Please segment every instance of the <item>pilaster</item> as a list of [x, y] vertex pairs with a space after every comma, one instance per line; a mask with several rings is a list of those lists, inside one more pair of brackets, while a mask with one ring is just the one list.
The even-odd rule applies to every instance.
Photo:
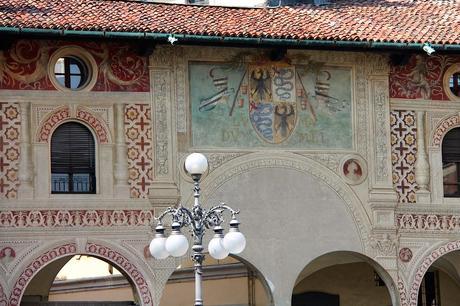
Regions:
[[27, 199], [33, 199], [33, 165], [31, 152], [30, 121], [30, 107], [31, 107], [29, 102], [19, 103], [20, 107], [21, 124], [20, 143], [20, 150], [19, 175], [19, 179], [20, 183], [18, 191], [18, 198]]
[[392, 175], [391, 153], [390, 130], [390, 118], [389, 83], [388, 79], [389, 69], [386, 57], [382, 56], [369, 56], [369, 70], [368, 75], [370, 108], [369, 113], [370, 131], [369, 162], [371, 169], [369, 203], [372, 209], [374, 228], [386, 233], [391, 234], [395, 232], [395, 215], [394, 211], [397, 203], [397, 196], [393, 188]]
[[116, 127], [115, 156], [114, 175], [115, 181], [114, 196], [118, 198], [120, 197], [125, 198], [129, 198], [130, 195], [128, 181], [128, 173], [127, 152], [127, 148], [125, 140], [124, 129], [124, 104], [115, 104], [115, 116], [116, 120], [115, 129]]
[[159, 47], [154, 52], [150, 59], [151, 100], [152, 106], [153, 134], [154, 144], [153, 157], [154, 161], [153, 184], [150, 190], [149, 197], [154, 207], [165, 207], [177, 204], [179, 197], [179, 192], [176, 180], [177, 159], [176, 128], [176, 118], [174, 110], [175, 103], [174, 68], [174, 61], [175, 47]]
[[374, 63], [371, 63], [371, 70], [369, 75], [370, 101], [371, 106], [370, 109], [371, 137], [372, 159], [373, 169], [371, 178], [372, 188], [392, 188], [391, 159], [390, 128], [390, 107], [388, 90], [389, 86], [388, 77], [388, 70], [383, 68], [379, 60], [374, 59]]

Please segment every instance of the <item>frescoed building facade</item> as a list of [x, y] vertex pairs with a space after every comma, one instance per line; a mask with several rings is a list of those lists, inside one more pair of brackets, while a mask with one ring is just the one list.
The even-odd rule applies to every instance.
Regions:
[[[456, 1], [334, 1], [330, 4], [272, 8], [233, 8], [213, 6], [159, 4], [110, 0], [28, 1], [0, 0], [0, 306], [46, 301], [56, 273], [72, 255], [95, 256], [117, 267], [128, 280], [139, 305], [173, 305], [183, 289], [192, 284], [191, 269], [171, 276], [178, 266], [187, 267], [187, 258], [154, 260], [148, 252], [155, 217], [170, 205], [193, 203], [192, 183], [182, 164], [191, 151], [206, 154], [210, 166], [202, 181], [204, 206], [225, 202], [240, 209], [241, 229], [248, 241], [245, 251], [237, 259], [252, 269], [220, 267], [212, 269], [209, 281], [240, 292], [247, 282], [247, 300], [232, 305], [367, 305], [387, 306], [457, 305], [460, 298], [460, 153], [459, 86], [460, 62], [457, 29], [445, 31], [460, 7]], [[212, 297], [213, 304], [230, 306], [231, 302]], [[436, 50], [429, 56], [426, 45]], [[213, 294], [219, 286], [209, 285]], [[260, 289], [267, 296], [259, 298]]]

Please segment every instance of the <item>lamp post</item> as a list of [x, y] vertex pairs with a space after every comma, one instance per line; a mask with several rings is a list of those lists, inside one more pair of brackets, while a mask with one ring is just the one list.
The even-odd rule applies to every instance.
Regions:
[[[186, 254], [189, 247], [188, 239], [180, 232], [182, 227], [189, 227], [193, 238], [192, 254], [191, 258], [194, 262], [195, 278], [195, 306], [203, 306], [202, 291], [202, 265], [205, 258], [203, 244], [203, 239], [206, 229], [213, 228], [214, 232], [214, 236], [209, 243], [208, 247], [208, 251], [211, 256], [216, 259], [223, 259], [230, 254], [240, 254], [244, 249], [246, 244], [246, 240], [244, 236], [239, 230], [239, 223], [236, 217], [240, 210], [235, 210], [223, 203], [212, 207], [207, 210], [202, 208], [200, 201], [200, 180], [202, 175], [206, 172], [208, 165], [207, 159], [204, 155], [197, 153], [192, 153], [186, 158], [185, 165], [185, 169], [191, 176], [194, 182], [194, 206], [190, 209], [186, 208], [179, 204], [178, 207], [169, 207], [162, 214], [156, 218], [157, 222], [155, 229], [155, 237], [151, 242], [149, 248], [153, 257], [157, 259], [164, 259], [171, 255], [175, 257], [180, 257]], [[167, 239], [164, 234], [165, 230], [162, 224], [162, 220], [168, 215], [172, 218], [171, 233]], [[230, 227], [229, 232], [224, 236], [222, 227], [221, 226], [224, 221], [223, 212], [228, 212], [231, 216]]]

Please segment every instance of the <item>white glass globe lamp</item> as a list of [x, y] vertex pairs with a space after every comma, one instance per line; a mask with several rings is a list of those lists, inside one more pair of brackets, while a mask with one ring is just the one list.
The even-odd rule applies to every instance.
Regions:
[[173, 222], [171, 235], [166, 239], [165, 246], [166, 251], [172, 256], [176, 257], [180, 257], [186, 254], [188, 250], [189, 246], [188, 240], [180, 231], [180, 224], [177, 222]]
[[218, 226], [217, 225], [214, 229], [215, 234], [213, 238], [210, 241], [208, 245], [208, 251], [210, 255], [214, 258], [219, 260], [222, 259], [226, 258], [229, 254], [229, 252], [224, 248], [223, 243], [223, 238], [224, 236], [222, 227]]
[[206, 158], [203, 154], [197, 153], [192, 153], [186, 158], [185, 163], [185, 168], [188, 173], [193, 176], [193, 175], [197, 175], [199, 176], [203, 175], [206, 171], [208, 167], [208, 163]]
[[159, 223], [155, 229], [156, 233], [149, 246], [149, 249], [152, 256], [157, 259], [163, 259], [167, 258], [170, 254], [166, 251], [165, 244], [167, 239], [166, 238], [164, 234], [164, 227], [160, 224]]
[[238, 227], [240, 223], [235, 219], [230, 220], [230, 227], [229, 231], [224, 237], [223, 241], [223, 245], [228, 252], [232, 254], [237, 254], [241, 253], [244, 249], [246, 245], [246, 240], [243, 234], [240, 232]]

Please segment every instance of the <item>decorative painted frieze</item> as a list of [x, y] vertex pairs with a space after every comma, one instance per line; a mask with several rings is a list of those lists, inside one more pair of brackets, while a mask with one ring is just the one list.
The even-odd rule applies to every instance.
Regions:
[[75, 111], [69, 106], [62, 106], [50, 112], [39, 124], [38, 133], [35, 141], [45, 143], [50, 142], [50, 138], [56, 127], [70, 119], [77, 119], [82, 121], [89, 125], [97, 136], [99, 143], [104, 144], [111, 142], [111, 138], [107, 124], [107, 122], [105, 122], [95, 114], [94, 114], [83, 106], [77, 105]]
[[373, 129], [373, 147], [370, 148], [373, 150], [373, 182], [374, 188], [391, 188], [391, 176], [390, 171], [391, 167], [390, 154], [390, 145], [388, 141], [390, 133], [391, 133], [389, 125], [390, 121], [389, 114], [389, 109], [388, 84], [387, 76], [384, 75], [372, 80], [371, 91], [373, 119], [372, 123]]
[[70, 254], [75, 254], [76, 250], [76, 244], [71, 243], [54, 248], [38, 257], [30, 264], [27, 267], [21, 275], [17, 280], [12, 289], [11, 295], [9, 299], [9, 306], [15, 306], [20, 304], [20, 301], [29, 282], [36, 274], [39, 270], [49, 262], [53, 260], [64, 256]]
[[150, 105], [138, 104], [128, 104], [125, 108], [125, 131], [127, 147], [128, 167], [129, 177], [128, 182], [130, 186], [132, 198], [147, 198], [149, 193], [149, 187], [151, 186], [153, 177], [153, 162], [152, 158], [153, 152], [151, 109]]
[[460, 215], [439, 214], [421, 213], [405, 213], [403, 214], [398, 214], [396, 219], [398, 230], [412, 232], [429, 231], [460, 232]]
[[154, 214], [153, 210], [63, 210], [26, 210], [0, 211], [0, 228], [43, 228], [86, 227], [104, 227], [127, 226], [148, 226], [152, 224], [154, 218]]
[[142, 305], [148, 306], [153, 305], [152, 295], [145, 277], [138, 267], [125, 256], [116, 250], [106, 246], [91, 242], [84, 242], [84, 250], [80, 250], [78, 243], [69, 243], [55, 247], [36, 257], [23, 271], [14, 284], [11, 293], [9, 300], [9, 304], [4, 304], [12, 306], [20, 305], [21, 299], [29, 283], [43, 267], [56, 259], [71, 255], [75, 255], [81, 253], [99, 257], [115, 264], [119, 269], [123, 270], [132, 281], [142, 301]]
[[447, 132], [449, 130], [453, 128], [458, 126], [460, 122], [459, 116], [460, 115], [456, 114], [446, 118], [445, 118], [439, 122], [439, 123], [436, 127], [433, 133], [431, 144], [434, 147], [440, 147], [444, 136]]
[[110, 262], [116, 263], [116, 266], [120, 268], [127, 274], [134, 284], [142, 301], [142, 305], [148, 306], [153, 305], [152, 295], [150, 291], [149, 286], [145, 278], [135, 265], [132, 263], [124, 256], [118, 252], [107, 247], [94, 243], [88, 243], [86, 246], [86, 253], [90, 255], [94, 255], [100, 257], [110, 260]]
[[391, 134], [392, 159], [393, 177], [393, 185], [398, 194], [399, 202], [404, 203], [416, 203], [416, 188], [415, 167], [417, 150], [416, 143], [416, 132], [417, 134], [415, 112], [411, 111], [394, 110], [390, 112]]
[[19, 180], [18, 176], [20, 156], [20, 139], [21, 119], [19, 105], [12, 103], [0, 103], [0, 198], [16, 199], [19, 185]]
[[54, 52], [63, 47], [76, 46], [85, 50], [93, 58], [98, 70], [97, 79], [91, 91], [116, 91], [149, 92], [149, 79], [147, 57], [137, 55], [129, 45], [114, 43], [84, 42], [70, 42], [55, 40], [32, 40], [17, 40], [7, 51], [0, 51], [0, 89], [25, 90], [57, 90], [50, 79], [49, 72], [55, 70], [49, 68], [51, 58]]
[[170, 173], [170, 165], [171, 161], [169, 158], [170, 150], [170, 142], [169, 135], [171, 131], [169, 127], [171, 126], [168, 119], [170, 111], [169, 107], [171, 96], [170, 90], [171, 84], [170, 80], [171, 76], [170, 71], [166, 70], [155, 70], [152, 75], [154, 90], [154, 101], [155, 109], [154, 113], [155, 131], [155, 177], [168, 177]]
[[417, 54], [412, 56], [407, 64], [403, 65], [392, 65], [390, 73], [390, 98], [413, 99], [436, 100], [450, 100], [444, 89], [443, 84], [443, 75], [447, 68], [452, 64], [460, 62], [460, 58], [451, 56], [437, 55], [426, 56]]
[[84, 122], [88, 123], [93, 130], [96, 134], [98, 138], [100, 143], [108, 143], [109, 141], [109, 134], [104, 124], [104, 122], [103, 124], [99, 118], [98, 118], [88, 110], [87, 110], [82, 107], [78, 107], [76, 113], [76, 118]]

